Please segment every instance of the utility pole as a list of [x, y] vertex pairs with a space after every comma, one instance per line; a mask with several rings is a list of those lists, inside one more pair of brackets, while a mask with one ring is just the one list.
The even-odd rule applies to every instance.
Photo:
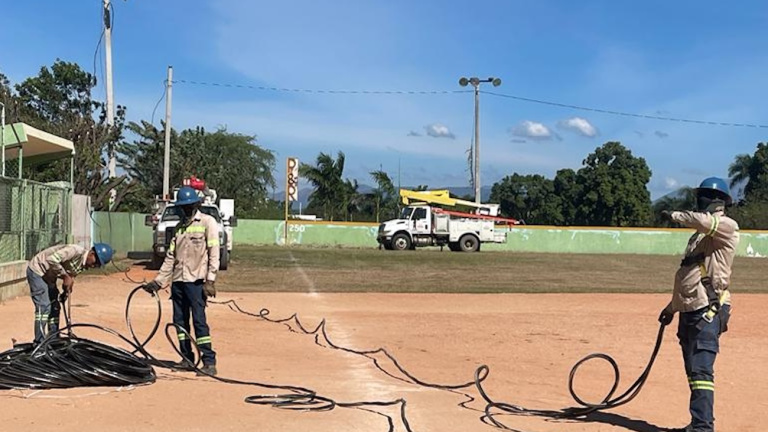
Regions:
[[492, 77], [482, 80], [476, 77], [469, 78], [469, 79], [463, 77], [459, 80], [459, 84], [464, 87], [470, 84], [474, 87], [474, 98], [475, 102], [474, 115], [474, 121], [475, 137], [474, 135], [475, 146], [473, 156], [474, 171], [473, 174], [475, 193], [475, 202], [479, 204], [481, 200], [480, 163], [479, 150], [480, 135], [479, 130], [479, 89], [480, 83], [487, 82], [492, 83], [494, 87], [501, 85], [501, 79]]
[[173, 67], [168, 65], [166, 85], [166, 104], [165, 127], [164, 165], [163, 178], [163, 200], [170, 200], [169, 190], [170, 174], [170, 150], [171, 128], [172, 87], [173, 77]]
[[[111, 0], [103, 0], [103, 19], [105, 43], [105, 64], [106, 97], [107, 121], [108, 129], [111, 135], [114, 124], [114, 101], [112, 71], [112, 27]], [[108, 145], [108, 177], [111, 179], [116, 177], [116, 167], [115, 144], [110, 141]], [[116, 198], [116, 191], [114, 188], [110, 190], [109, 206], [111, 210]]]

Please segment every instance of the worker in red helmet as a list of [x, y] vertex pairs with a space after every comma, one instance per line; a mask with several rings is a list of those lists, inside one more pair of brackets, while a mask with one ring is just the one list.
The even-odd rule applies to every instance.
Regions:
[[178, 191], [175, 205], [182, 209], [183, 215], [170, 244], [163, 264], [156, 278], [144, 286], [145, 290], [155, 293], [171, 280], [171, 297], [173, 305], [173, 321], [176, 326], [183, 328], [187, 332], [177, 331], [180, 350], [188, 367], [194, 364], [194, 355], [188, 335], [190, 335], [190, 312], [193, 321], [195, 342], [201, 354], [203, 365], [198, 375], [216, 375], [216, 354], [213, 350], [211, 338], [205, 310], [207, 297], [215, 297], [216, 293], [215, 282], [220, 263], [220, 250], [219, 229], [216, 220], [200, 211], [201, 200], [196, 190], [188, 186], [184, 186]]
[[664, 326], [671, 323], [675, 312], [680, 312], [677, 335], [679, 339], [690, 390], [689, 409], [692, 422], [682, 429], [670, 429], [676, 432], [714, 432], [714, 363], [719, 350], [719, 337], [726, 331], [730, 315], [731, 298], [729, 289], [732, 266], [739, 240], [739, 227], [737, 222], [725, 215], [725, 209], [732, 201], [728, 185], [724, 179], [713, 177], [704, 180], [696, 190], [698, 211], [663, 211], [661, 216], [696, 230], [690, 239], [681, 265], [676, 274], [672, 300], [661, 312], [659, 320]]

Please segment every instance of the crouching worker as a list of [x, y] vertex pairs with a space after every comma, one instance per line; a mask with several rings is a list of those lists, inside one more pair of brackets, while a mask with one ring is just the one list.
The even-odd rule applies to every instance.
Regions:
[[725, 215], [725, 207], [732, 202], [728, 184], [722, 179], [713, 177], [704, 180], [696, 190], [698, 212], [685, 211], [661, 212], [664, 217], [685, 226], [696, 229], [687, 246], [684, 258], [676, 274], [672, 300], [660, 314], [659, 321], [666, 326], [671, 323], [675, 312], [680, 312], [677, 336], [681, 345], [685, 369], [690, 389], [690, 408], [691, 423], [683, 429], [671, 429], [678, 432], [714, 432], [714, 363], [719, 350], [719, 336], [727, 330], [731, 302], [729, 288], [733, 262], [739, 240], [739, 226], [734, 220]]
[[59, 300], [59, 291], [57, 287], [57, 280], [62, 279], [63, 296], [68, 296], [72, 291], [75, 277], [86, 269], [104, 266], [112, 260], [113, 250], [107, 243], [96, 243], [90, 250], [74, 244], [53, 246], [40, 252], [30, 260], [27, 270], [27, 281], [30, 288], [30, 292], [35, 308], [34, 335], [34, 343], [39, 344], [47, 334], [57, 332], [59, 328], [59, 317], [61, 308]]
[[187, 334], [177, 330], [180, 350], [188, 367], [195, 363], [192, 345], [187, 335], [191, 335], [190, 328], [190, 311], [193, 322], [195, 342], [200, 351], [203, 363], [202, 372], [209, 375], [216, 375], [216, 353], [212, 350], [211, 338], [205, 310], [207, 296], [216, 297], [215, 282], [220, 262], [219, 230], [217, 220], [199, 211], [200, 198], [193, 188], [184, 185], [177, 193], [177, 200], [173, 203], [182, 209], [183, 215], [169, 246], [164, 262], [155, 280], [143, 286], [146, 291], [154, 293], [171, 281], [171, 296], [173, 307], [173, 324], [187, 330]]

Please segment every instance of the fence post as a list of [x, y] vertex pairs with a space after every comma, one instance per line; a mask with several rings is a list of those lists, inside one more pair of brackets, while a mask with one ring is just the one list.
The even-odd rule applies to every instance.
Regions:
[[26, 226], [25, 222], [26, 208], [26, 192], [27, 184], [26, 180], [21, 180], [20, 191], [20, 229], [20, 260], [26, 260]]

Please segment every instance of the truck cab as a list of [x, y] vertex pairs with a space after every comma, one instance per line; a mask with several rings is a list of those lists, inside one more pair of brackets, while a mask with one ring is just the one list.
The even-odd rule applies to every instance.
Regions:
[[[404, 204], [410, 204], [403, 208], [398, 219], [390, 220], [380, 224], [377, 235], [377, 243], [386, 250], [406, 250], [424, 246], [448, 246], [451, 251], [475, 252], [480, 250], [481, 243], [505, 243], [507, 232], [501, 228], [497, 228], [496, 224], [514, 225], [520, 222], [515, 220], [498, 216], [499, 205], [475, 203], [452, 198], [447, 190], [431, 191], [410, 191], [401, 189], [400, 194]], [[433, 203], [445, 206], [454, 206], [458, 205], [475, 209], [473, 213], [445, 209], [431, 206], [426, 203]], [[411, 204], [410, 200], [419, 201]]]
[[[159, 269], [163, 262], [171, 242], [176, 232], [176, 228], [183, 216], [182, 209], [170, 202], [159, 201], [156, 206], [156, 214], [146, 216], [145, 225], [153, 227], [153, 246], [151, 266], [154, 269]], [[231, 238], [232, 228], [238, 224], [235, 215], [224, 215], [216, 203], [216, 191], [207, 188], [199, 190], [203, 200], [199, 209], [202, 213], [212, 217], [217, 223], [219, 227], [220, 261], [220, 270], [227, 270], [230, 259], [232, 244]]]

